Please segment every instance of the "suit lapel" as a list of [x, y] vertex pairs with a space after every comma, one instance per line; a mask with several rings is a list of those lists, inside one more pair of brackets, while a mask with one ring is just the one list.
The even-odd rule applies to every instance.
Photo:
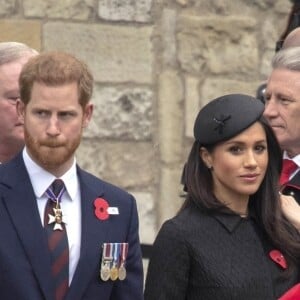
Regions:
[[294, 187], [296, 189], [300, 190], [300, 171], [296, 172], [298, 173], [286, 184], [287, 187], [291, 186], [289, 187]]
[[80, 257], [66, 300], [76, 299], [81, 299], [87, 287], [93, 276], [95, 276], [96, 270], [99, 275], [99, 268], [102, 250], [101, 249], [102, 243], [106, 240], [110, 230], [108, 222], [99, 221], [95, 216], [94, 211], [94, 200], [102, 195], [103, 191], [99, 190], [99, 184], [97, 184], [98, 188], [88, 179], [88, 175], [84, 172], [78, 169], [81, 191], [82, 218], [81, 249]]
[[21, 154], [10, 164], [3, 182], [10, 187], [7, 194], [3, 198], [9, 214], [29, 260], [36, 278], [44, 295], [45, 299], [52, 299], [52, 290], [50, 274], [50, 260], [48, 254], [46, 237], [41, 222], [35, 197], [30, 180], [28, 175]]

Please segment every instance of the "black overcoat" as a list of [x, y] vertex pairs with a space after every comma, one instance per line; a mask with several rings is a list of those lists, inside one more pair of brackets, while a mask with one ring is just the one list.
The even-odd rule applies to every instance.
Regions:
[[271, 250], [276, 250], [267, 240], [254, 217], [242, 218], [237, 215], [224, 213], [209, 215], [203, 213], [194, 207], [188, 207], [172, 219], [165, 222], [160, 231], [154, 244], [152, 257], [149, 264], [145, 290], [145, 300], [215, 300], [219, 299], [246, 300], [271, 300], [276, 299], [297, 282], [297, 270], [289, 278], [283, 277], [284, 269], [284, 260], [280, 261], [283, 266], [273, 261], [269, 254]]

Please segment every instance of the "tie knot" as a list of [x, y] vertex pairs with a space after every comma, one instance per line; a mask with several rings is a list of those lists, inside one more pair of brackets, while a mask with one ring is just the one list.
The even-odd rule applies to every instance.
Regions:
[[282, 172], [285, 173], [289, 174], [289, 175], [295, 171], [298, 167], [296, 163], [293, 160], [285, 159], [284, 158]]
[[56, 202], [56, 201], [60, 201], [63, 193], [64, 193], [65, 189], [64, 182], [60, 179], [56, 179], [52, 182], [51, 186], [47, 189], [46, 193], [48, 197], [52, 200]]
[[296, 163], [292, 160], [288, 159], [284, 159], [283, 161], [283, 165], [281, 173], [280, 182], [281, 186], [282, 185], [289, 181], [290, 176], [298, 167]]

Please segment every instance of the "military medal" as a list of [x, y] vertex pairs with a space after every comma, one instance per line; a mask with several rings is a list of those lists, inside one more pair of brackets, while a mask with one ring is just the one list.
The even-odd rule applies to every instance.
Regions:
[[103, 266], [101, 266], [100, 276], [103, 281], [108, 281], [110, 277], [110, 269], [109, 262], [105, 262]]
[[120, 280], [124, 280], [126, 277], [126, 272], [125, 263], [128, 251], [128, 243], [121, 243], [121, 263], [119, 269], [119, 278]]
[[111, 269], [110, 271], [110, 266], [112, 259], [112, 244], [110, 243], [104, 243], [103, 246], [102, 263], [101, 262], [100, 278], [104, 281], [105, 281], [109, 280]]
[[66, 221], [61, 209], [60, 204], [61, 198], [65, 190], [65, 187], [63, 187], [60, 191], [58, 195], [56, 196], [51, 189], [47, 189], [46, 193], [50, 200], [55, 203], [55, 208], [53, 208], [54, 215], [48, 214], [48, 224], [50, 224], [54, 223], [53, 231], [54, 230], [63, 230], [62, 224], [66, 224]]
[[110, 279], [114, 281], [118, 279], [119, 275], [118, 263], [119, 259], [120, 251], [119, 243], [113, 243], [113, 265], [110, 271]]
[[124, 266], [124, 264], [122, 264], [119, 269], [119, 278], [120, 280], [124, 280], [126, 277], [126, 270]]
[[115, 281], [116, 280], [118, 279], [119, 273], [117, 266], [114, 264], [110, 271], [110, 276], [111, 280]]
[[48, 219], [48, 224], [55, 223], [53, 229], [54, 230], [63, 230], [62, 223], [66, 224], [65, 219], [62, 214], [62, 209], [61, 211], [60, 206], [58, 202], [55, 209], [53, 207], [54, 215], [48, 214], [49, 220]]

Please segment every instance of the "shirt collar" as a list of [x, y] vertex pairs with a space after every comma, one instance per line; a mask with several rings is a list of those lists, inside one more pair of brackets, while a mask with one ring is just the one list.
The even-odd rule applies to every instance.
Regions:
[[[42, 197], [47, 189], [56, 178], [54, 175], [45, 170], [32, 160], [28, 154], [26, 146], [22, 153], [24, 162], [32, 184], [35, 195], [38, 198]], [[78, 186], [78, 181], [76, 167], [76, 159], [74, 158], [73, 164], [69, 170], [59, 178], [64, 181], [64, 183], [67, 191], [72, 201], [75, 197]]]

